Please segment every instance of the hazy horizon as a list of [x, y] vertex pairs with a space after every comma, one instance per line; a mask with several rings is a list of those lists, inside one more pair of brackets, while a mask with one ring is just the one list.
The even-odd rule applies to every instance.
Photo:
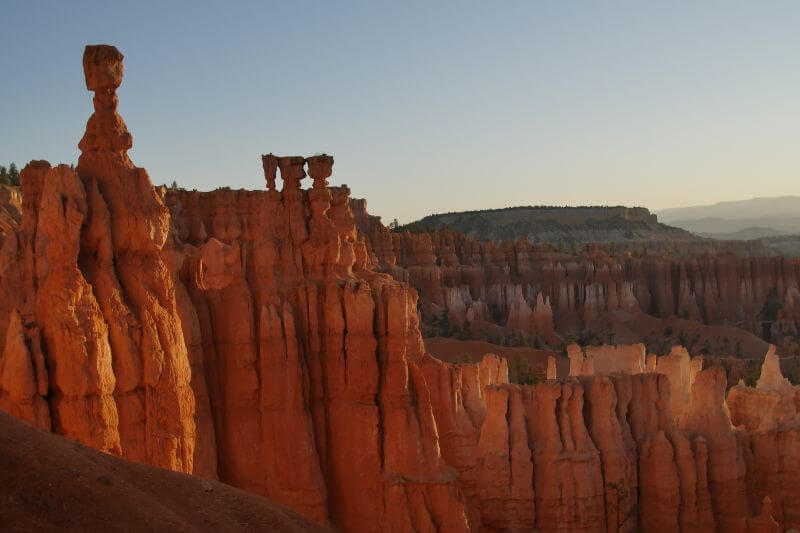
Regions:
[[120, 112], [134, 137], [133, 161], [147, 169], [154, 184], [176, 181], [185, 188], [264, 188], [259, 154], [308, 155], [325, 152], [336, 157], [332, 184], [348, 183], [355, 197], [366, 197], [371, 213], [407, 222], [434, 213], [524, 205], [638, 205], [653, 211], [762, 197], [800, 195], [800, 161], [796, 150], [800, 121], [800, 4], [789, 2], [736, 5], [718, 2], [645, 5], [634, 3], [510, 3], [464, 7], [460, 4], [334, 5], [307, 2], [227, 5], [186, 3], [113, 5], [105, 2], [40, 3], [4, 2], [0, 86], [0, 164], [46, 159], [54, 163], [77, 161], [77, 145], [92, 109], [91, 94], [85, 90], [81, 61], [84, 44], [108, 43], [117, 46], [125, 56], [125, 77], [120, 92]]

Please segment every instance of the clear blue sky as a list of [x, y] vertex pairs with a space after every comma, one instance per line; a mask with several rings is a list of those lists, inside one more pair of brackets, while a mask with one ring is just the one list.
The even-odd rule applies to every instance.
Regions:
[[264, 188], [259, 154], [304, 155], [326, 152], [335, 156], [333, 183], [348, 183], [355, 196], [368, 197], [370, 212], [406, 222], [433, 212], [530, 204], [623, 204], [662, 208], [761, 196], [800, 194], [800, 2], [532, 2], [114, 2], [3, 0], [0, 4], [0, 164], [48, 158], [52, 163], [77, 161], [77, 145], [91, 110], [91, 95], [85, 90], [81, 62], [84, 44], [113, 43], [125, 54], [125, 77], [120, 92], [120, 111], [134, 137], [133, 161], [147, 168], [154, 183], [176, 180], [184, 187], [206, 190], [220, 186]]

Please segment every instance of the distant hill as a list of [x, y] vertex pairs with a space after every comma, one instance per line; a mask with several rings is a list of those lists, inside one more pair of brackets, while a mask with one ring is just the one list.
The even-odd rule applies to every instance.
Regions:
[[525, 206], [509, 208], [459, 212], [430, 215], [399, 228], [403, 230], [425, 231], [448, 228], [480, 240], [504, 241], [526, 238], [533, 243], [566, 244], [601, 243], [613, 243], [633, 241], [664, 241], [697, 240], [697, 237], [681, 229], [659, 223], [656, 216], [642, 207], [604, 206], [555, 207], [546, 206]]
[[729, 233], [701, 233], [700, 236], [721, 240], [749, 240], [760, 239], [770, 237], [777, 237], [791, 235], [787, 232], [779, 231], [772, 228], [760, 227], [749, 227]]
[[762, 244], [781, 255], [789, 257], [800, 257], [800, 234], [795, 235], [768, 237], [759, 240]]
[[[800, 234], [800, 196], [785, 196], [781, 197], [757, 198], [749, 200], [722, 202], [711, 205], [666, 209], [657, 212], [659, 219], [664, 222], [698, 234], [722, 239], [739, 238], [747, 239], [795, 234]], [[740, 233], [739, 237], [731, 236]]]

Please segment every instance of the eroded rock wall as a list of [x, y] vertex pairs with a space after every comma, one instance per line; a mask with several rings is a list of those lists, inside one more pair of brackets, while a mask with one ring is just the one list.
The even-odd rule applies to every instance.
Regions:
[[[178, 239], [183, 243], [189, 266], [182, 273], [199, 319], [211, 409], [216, 434], [221, 479], [267, 495], [320, 520], [330, 519], [349, 530], [360, 531], [412, 527], [425, 523], [448, 523], [455, 531], [466, 526], [454, 470], [447, 467], [441, 457], [428, 388], [415, 362], [424, 356], [417, 323], [415, 294], [389, 277], [372, 273], [358, 259], [346, 189], [321, 185], [306, 191], [298, 187], [305, 174], [303, 158], [281, 158], [281, 176], [297, 176], [295, 184], [284, 179], [284, 191], [168, 192], [166, 200], [171, 209]], [[340, 199], [342, 208], [333, 210], [334, 199]]]
[[[35, 161], [23, 171], [24, 206], [20, 228], [3, 241], [0, 269], [3, 354], [0, 360], [0, 406], [21, 418], [110, 453], [137, 461], [218, 479], [277, 500], [322, 523], [332, 523], [348, 531], [467, 530], [467, 521], [455, 470], [443, 462], [427, 384], [416, 362], [423, 357], [414, 293], [400, 283], [366, 269], [366, 247], [357, 238], [346, 187], [329, 188], [332, 157], [263, 157], [268, 191], [169, 192], [154, 189], [145, 170], [134, 166], [127, 154], [133, 141], [117, 111], [116, 90], [122, 80], [122, 56], [113, 46], [88, 46], [83, 59], [87, 87], [94, 92], [95, 112], [88, 121], [77, 169]], [[308, 191], [300, 188], [307, 169], [315, 184]], [[279, 192], [274, 185], [278, 167], [284, 186]]]
[[[77, 169], [34, 161], [22, 172], [23, 210], [19, 228], [4, 240], [0, 254], [0, 407], [31, 423], [128, 459], [213, 478], [270, 497], [316, 520], [349, 531], [563, 531], [567, 530], [746, 531], [761, 527], [800, 525], [795, 469], [798, 432], [791, 416], [767, 430], [734, 429], [725, 399], [725, 374], [720, 368], [692, 368], [678, 352], [660, 366], [635, 346], [620, 364], [618, 348], [591, 349], [601, 371], [624, 370], [634, 374], [584, 375], [527, 386], [508, 384], [508, 363], [490, 355], [477, 364], [449, 365], [424, 354], [414, 289], [371, 268], [390, 253], [361, 238], [346, 186], [329, 187], [333, 158], [262, 156], [268, 190], [196, 192], [153, 188], [146, 173], [126, 156], [132, 140], [116, 110], [123, 58], [112, 46], [87, 47], [84, 59], [87, 87], [95, 92], [95, 113], [87, 125]], [[512, 285], [498, 290], [518, 321], [547, 336], [544, 311], [553, 299], [537, 297], [529, 310], [528, 296]], [[434, 290], [443, 271], [421, 252], [414, 275]], [[790, 395], [773, 360], [759, 386], [784, 400]], [[751, 397], [760, 402], [763, 392], [741, 394], [732, 417], [751, 420]], [[310, 190], [300, 187], [307, 171], [314, 183]], [[503, 272], [505, 261], [501, 253], [491, 260]], [[488, 312], [472, 303], [466, 316]]]
[[0, 247], [6, 235], [16, 232], [19, 226], [21, 215], [22, 193], [19, 187], [0, 184]]
[[[450, 326], [462, 327], [468, 321], [474, 331], [498, 338], [516, 330], [552, 343], [555, 339], [554, 332], [564, 336], [576, 334], [606, 313], [641, 313], [663, 318], [676, 317], [704, 324], [736, 326], [779, 345], [786, 343], [785, 350], [794, 350], [800, 327], [800, 259], [780, 257], [738, 257], [734, 254], [706, 252], [675, 258], [655, 253], [639, 257], [626, 252], [613, 257], [589, 248], [582, 254], [572, 255], [522, 240], [511, 242], [478, 241], [447, 229], [425, 233], [392, 233], [381, 224], [380, 218], [367, 214], [365, 200], [354, 204], [354, 213], [359, 231], [377, 268], [409, 283], [419, 291], [425, 326], [435, 326], [444, 312]], [[727, 356], [736, 349], [735, 340], [728, 348]]]
[[799, 525], [793, 496], [796, 492], [794, 460], [799, 427], [796, 422], [780, 424], [767, 431], [752, 432], [733, 426], [725, 398], [726, 380], [724, 369], [716, 366], [699, 371], [692, 382], [689, 400], [678, 417], [671, 415], [672, 394], [683, 391], [684, 384], [671, 385], [666, 375], [653, 373], [598, 375], [575, 377], [533, 385], [508, 384], [501, 374], [484, 382], [483, 388], [476, 391], [477, 376], [503, 363], [488, 357], [476, 365], [451, 365], [429, 358], [422, 364], [431, 389], [443, 457], [458, 469], [472, 529], [480, 531], [636, 531], [754, 531], [780, 523], [785, 529]]

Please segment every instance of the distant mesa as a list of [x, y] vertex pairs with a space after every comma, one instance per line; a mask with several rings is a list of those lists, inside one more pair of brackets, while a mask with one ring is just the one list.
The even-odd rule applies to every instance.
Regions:
[[767, 227], [756, 227], [747, 227], [733, 232], [711, 233], [700, 233], [701, 236], [720, 240], [750, 240], [777, 237], [784, 237], [792, 235], [790, 232], [782, 231]]
[[699, 239], [686, 231], [660, 223], [655, 215], [641, 207], [605, 206], [556, 207], [550, 206], [521, 206], [508, 208], [445, 213], [429, 215], [402, 228], [414, 231], [423, 231], [448, 228], [476, 239], [497, 242], [524, 238], [535, 244], [583, 243], [607, 243], [641, 241], [686, 241]]

